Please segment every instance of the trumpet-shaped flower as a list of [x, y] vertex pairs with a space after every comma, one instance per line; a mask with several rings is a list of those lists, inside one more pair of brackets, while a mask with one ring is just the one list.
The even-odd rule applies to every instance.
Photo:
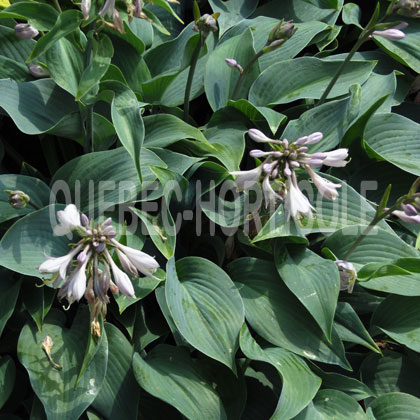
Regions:
[[39, 265], [38, 269], [41, 274], [51, 274], [58, 273], [63, 280], [66, 277], [67, 271], [75, 255], [82, 249], [82, 245], [79, 245], [67, 254], [63, 256], [55, 258], [56, 257], [47, 257], [46, 261]]
[[76, 268], [71, 274], [65, 282], [58, 293], [58, 297], [61, 298], [65, 296], [70, 304], [81, 299], [85, 293], [86, 287], [86, 268], [89, 258], [86, 258], [84, 262], [80, 262]]
[[115, 282], [119, 289], [123, 294], [124, 296], [131, 297], [135, 298], [135, 294], [133, 286], [131, 281], [126, 273], [124, 273], [115, 263], [106, 249], [105, 253], [110, 266], [112, 271]]
[[53, 232], [55, 236], [62, 236], [69, 233], [73, 230], [81, 226], [80, 214], [77, 208], [74, 204], [70, 204], [66, 206], [64, 210], [57, 212], [57, 216], [59, 223], [54, 227]]
[[233, 171], [229, 172], [231, 175], [236, 176], [235, 182], [237, 189], [241, 191], [251, 188], [254, 184], [258, 182], [262, 172], [262, 165], [261, 165], [252, 170], [244, 171]]
[[332, 151], [326, 152], [325, 153], [326, 157], [321, 161], [325, 165], [333, 167], [343, 167], [347, 165], [348, 161], [344, 160], [348, 157], [348, 149], [342, 148], [341, 149], [337, 149]]
[[312, 210], [315, 210], [307, 198], [298, 187], [296, 179], [293, 172], [292, 177], [288, 177], [288, 189], [284, 201], [284, 205], [288, 221], [291, 217], [296, 220], [304, 216], [308, 217], [312, 217]]
[[337, 189], [341, 188], [341, 184], [336, 184], [322, 177], [313, 171], [310, 166], [306, 165], [305, 167], [312, 180], [317, 188], [321, 195], [329, 200], [334, 200], [339, 196]]
[[133, 266], [139, 271], [146, 276], [151, 276], [159, 267], [159, 265], [153, 257], [143, 252], [127, 246], [125, 246], [114, 240], [111, 242], [118, 248], [126, 255]]

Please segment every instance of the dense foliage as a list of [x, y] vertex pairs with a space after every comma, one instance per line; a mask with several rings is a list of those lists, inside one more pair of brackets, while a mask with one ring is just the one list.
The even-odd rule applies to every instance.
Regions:
[[346, 1], [342, 0], [155, 0], [144, 3], [140, 0], [25, 1], [3, 1], [0, 12], [0, 56], [1, 164], [0, 187], [0, 419], [76, 420], [81, 419], [302, 420], [411, 420], [420, 419], [420, 256], [419, 252], [420, 100], [420, 3], [415, 0]]

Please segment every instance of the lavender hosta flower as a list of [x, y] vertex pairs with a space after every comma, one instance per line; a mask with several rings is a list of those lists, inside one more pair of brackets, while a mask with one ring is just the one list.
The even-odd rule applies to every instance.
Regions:
[[120, 269], [119, 268], [112, 259], [108, 251], [105, 249], [105, 254], [111, 268], [112, 272], [115, 282], [119, 289], [123, 294], [124, 296], [131, 297], [135, 298], [135, 294], [134, 289], [132, 283], [127, 274]]
[[77, 208], [74, 204], [70, 204], [65, 207], [65, 209], [57, 212], [57, 216], [59, 223], [53, 229], [54, 236], [62, 236], [67, 234], [81, 226], [81, 221], [80, 214]]
[[266, 208], [274, 207], [277, 203], [278, 202], [283, 200], [283, 197], [274, 191], [270, 181], [270, 177], [267, 175], [264, 179], [262, 183], [262, 189], [264, 197], [265, 205]]
[[139, 19], [142, 15], [143, 5], [143, 0], [135, 0], [135, 7], [134, 16], [138, 17]]
[[284, 204], [287, 220], [291, 217], [296, 220], [301, 218], [303, 216], [310, 218], [313, 216], [312, 211], [314, 208], [310, 203], [308, 199], [302, 192], [298, 187], [296, 178], [293, 172], [292, 177], [288, 177], [288, 187], [286, 195], [284, 200]]
[[70, 305], [75, 301], [79, 301], [83, 296], [85, 292], [86, 288], [86, 267], [89, 261], [89, 257], [87, 257], [84, 262], [79, 262], [75, 270], [73, 271], [60, 289], [57, 295], [60, 299], [65, 296]]
[[124, 30], [124, 25], [121, 17], [118, 11], [115, 7], [115, 0], [106, 0], [105, 4], [99, 12], [99, 16], [102, 18], [106, 16], [112, 18], [114, 28], [118, 30], [122, 35], [125, 31]]
[[357, 278], [357, 272], [353, 264], [347, 261], [341, 260], [336, 260], [335, 263], [339, 271], [340, 279], [340, 290], [342, 291], [346, 290], [350, 293], [352, 293], [355, 282]]
[[129, 260], [136, 269], [146, 276], [152, 276], [156, 271], [159, 267], [159, 265], [153, 257], [143, 252], [127, 246], [121, 244], [114, 240], [112, 240], [112, 243], [127, 256]]
[[39, 78], [45, 77], [49, 77], [50, 75], [48, 71], [42, 66], [38, 64], [30, 64], [29, 63], [28, 68], [32, 76]]
[[82, 0], [81, 5], [81, 10], [84, 17], [84, 20], [88, 20], [89, 19], [89, 15], [91, 8], [91, 0]]
[[412, 204], [402, 204], [401, 206], [402, 210], [396, 210], [391, 213], [396, 216], [406, 223], [415, 224], [416, 224], [420, 223], [420, 215], [418, 210], [416, 206]]
[[400, 30], [393, 28], [389, 28], [391, 29], [382, 30], [378, 30], [373, 32], [372, 35], [382, 37], [391, 41], [401, 40], [401, 39], [405, 38], [406, 34]]
[[47, 260], [43, 262], [43, 263], [39, 265], [38, 269], [41, 274], [53, 274], [58, 273], [61, 279], [63, 279], [66, 277], [67, 271], [75, 255], [82, 249], [83, 245], [81, 244], [65, 255], [60, 257], [51, 257], [47, 256]]
[[247, 131], [249, 136], [253, 141], [260, 143], [271, 143], [276, 142], [278, 141], [269, 138], [263, 133], [259, 130], [255, 129], [251, 129]]
[[261, 165], [252, 170], [244, 171], [234, 171], [228, 172], [232, 175], [236, 177], [235, 182], [236, 186], [239, 191], [247, 190], [257, 183], [262, 173], [262, 165]]
[[321, 195], [329, 200], [334, 200], [339, 196], [337, 189], [341, 188], [341, 184], [336, 184], [322, 177], [313, 171], [309, 165], [306, 165], [305, 167], [308, 173]]
[[327, 152], [325, 152], [326, 157], [323, 160], [323, 164], [328, 166], [335, 167], [343, 167], [347, 165], [348, 161], [344, 160], [348, 157], [348, 149], [342, 148], [341, 149], [337, 149], [333, 151]]
[[39, 34], [39, 32], [36, 28], [31, 25], [27, 23], [20, 23], [15, 25], [14, 29], [17, 36], [22, 39], [31, 39], [35, 37]]

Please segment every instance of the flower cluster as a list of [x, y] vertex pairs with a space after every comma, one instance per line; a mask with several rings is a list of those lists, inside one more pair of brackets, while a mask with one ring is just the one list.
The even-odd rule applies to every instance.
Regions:
[[268, 143], [271, 148], [270, 152], [257, 149], [249, 151], [251, 157], [262, 159], [261, 165], [252, 170], [246, 171], [234, 171], [229, 174], [236, 176], [236, 184], [239, 190], [245, 190], [250, 188], [262, 178], [262, 188], [266, 207], [272, 206], [283, 200], [287, 218], [299, 219], [303, 216], [312, 217], [313, 206], [299, 188], [295, 171], [300, 168], [305, 169], [322, 196], [330, 200], [335, 200], [339, 194], [337, 190], [341, 185], [330, 182], [315, 172], [313, 168], [325, 165], [333, 167], [344, 167], [347, 163], [348, 149], [343, 148], [328, 152], [308, 153], [308, 147], [321, 141], [323, 137], [322, 133], [318, 132], [299, 138], [295, 142], [290, 142], [286, 139], [280, 140], [270, 139], [257, 129], [251, 129], [247, 132], [252, 140], [259, 143]]
[[[96, 225], [83, 214], [80, 214], [75, 205], [70, 204], [62, 211], [56, 212], [59, 223], [53, 228], [54, 235], [59, 236], [66, 235], [75, 229], [82, 239], [76, 243], [68, 254], [57, 258], [49, 257], [38, 268], [40, 273], [52, 275], [51, 280], [55, 288], [62, 286], [57, 294], [60, 299], [64, 297], [68, 300], [69, 304], [80, 300], [84, 295], [90, 305], [96, 300], [105, 305], [110, 301], [107, 294], [109, 288], [113, 294], [119, 292], [128, 297], [135, 297], [134, 288], [128, 275], [137, 276], [141, 273], [146, 276], [151, 276], [159, 266], [154, 258], [143, 252], [123, 245], [115, 240], [116, 233], [111, 224], [111, 217]], [[123, 269], [122, 271], [114, 261], [111, 255], [112, 250], [117, 256]]]

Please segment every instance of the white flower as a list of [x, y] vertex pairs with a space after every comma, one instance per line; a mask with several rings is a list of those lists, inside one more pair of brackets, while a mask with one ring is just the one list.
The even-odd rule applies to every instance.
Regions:
[[391, 28], [392, 29], [374, 31], [373, 34], [375, 36], [379, 36], [392, 41], [400, 40], [404, 38], [405, 38], [406, 34], [400, 30], [399, 29]]
[[323, 134], [320, 132], [315, 132], [307, 136], [301, 137], [297, 139], [294, 143], [296, 145], [310, 145], [315, 144], [322, 140], [323, 138]]
[[311, 167], [305, 164], [305, 167], [312, 180], [317, 188], [321, 195], [329, 200], [335, 200], [338, 196], [337, 188], [341, 188], [341, 184], [336, 184], [322, 177], [313, 171]]
[[264, 179], [262, 183], [262, 188], [264, 196], [265, 204], [266, 208], [269, 208], [271, 204], [271, 206], [275, 206], [276, 202], [278, 201], [282, 201], [282, 197], [278, 194], [275, 192], [270, 183], [269, 176], [267, 175]]
[[348, 162], [344, 160], [348, 157], [348, 149], [344, 148], [340, 148], [342, 149], [337, 149], [333, 151], [325, 152], [326, 156], [323, 160], [323, 164], [326, 165], [334, 167], [342, 167], [346, 166]]
[[262, 164], [252, 170], [244, 171], [235, 171], [229, 172], [231, 175], [236, 176], [235, 183], [238, 190], [245, 190], [251, 188], [259, 179], [261, 175], [262, 171]]
[[54, 227], [53, 232], [55, 236], [62, 236], [69, 233], [73, 230], [80, 226], [81, 227], [80, 214], [77, 208], [74, 204], [70, 204], [65, 207], [65, 209], [57, 212], [57, 216], [59, 223]]
[[121, 244], [113, 239], [110, 241], [115, 245], [127, 256], [129, 260], [140, 272], [146, 276], [151, 276], [159, 267], [159, 265], [153, 257], [143, 252], [127, 246]]
[[89, 258], [86, 258], [83, 263], [79, 263], [75, 270], [71, 274], [63, 286], [60, 290], [58, 294], [59, 298], [65, 295], [70, 304], [74, 301], [79, 301], [83, 296], [85, 292], [86, 288], [86, 268]]
[[396, 210], [391, 213], [401, 219], [403, 221], [407, 223], [413, 224], [417, 224], [420, 223], [420, 216], [419, 214], [415, 215], [411, 215], [406, 213], [406, 212], [398, 210]]
[[72, 260], [75, 255], [82, 249], [82, 245], [79, 245], [67, 254], [61, 257], [56, 258], [47, 256], [47, 260], [42, 263], [38, 268], [39, 272], [42, 274], [53, 274], [58, 272], [62, 280], [66, 277], [68, 267]]
[[81, 8], [84, 18], [84, 20], [88, 20], [91, 7], [91, 0], [82, 0], [81, 4]]
[[118, 267], [112, 259], [107, 250], [106, 253], [107, 259], [111, 267], [115, 282], [119, 289], [123, 294], [124, 296], [136, 298], [133, 286], [131, 281], [127, 274], [120, 269]]
[[294, 174], [293, 180], [288, 176], [288, 189], [284, 201], [284, 206], [287, 216], [287, 220], [289, 220], [290, 216], [295, 220], [301, 217], [301, 216], [312, 217], [312, 210], [315, 210], [313, 206], [310, 203], [307, 197], [302, 193], [297, 184], [294, 172], [293, 171], [292, 177]]
[[248, 130], [248, 134], [251, 139], [256, 142], [261, 143], [266, 143], [268, 142], [271, 143], [276, 141], [269, 138], [263, 133], [259, 130], [253, 128], [253, 129]]
[[347, 261], [341, 260], [334, 261], [338, 268], [340, 277], [340, 290], [344, 291], [346, 289], [348, 293], [352, 293], [355, 282], [357, 278], [357, 272], [355, 268], [352, 263]]
[[115, 8], [115, 0], [106, 0], [105, 4], [104, 5], [100, 11], [98, 13], [100, 17], [104, 17], [106, 15], [109, 17], [113, 17], [113, 15]]

